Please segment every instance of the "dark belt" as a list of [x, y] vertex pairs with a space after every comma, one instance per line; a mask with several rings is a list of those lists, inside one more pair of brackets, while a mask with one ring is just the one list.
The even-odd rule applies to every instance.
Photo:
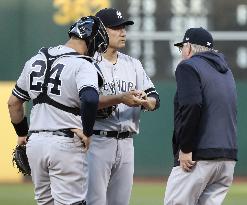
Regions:
[[95, 130], [94, 129], [93, 134], [98, 135], [102, 135], [108, 137], [119, 139], [132, 138], [132, 133], [128, 131], [126, 132], [111, 131]]
[[54, 130], [56, 131], [48, 130], [40, 130], [32, 131], [28, 132], [31, 134], [34, 133], [47, 132], [52, 133], [54, 135], [62, 136], [72, 138], [74, 137], [74, 133], [69, 129], [61, 129], [59, 130]]
[[86, 205], [86, 201], [84, 200], [83, 201], [77, 202], [76, 202], [70, 205]]

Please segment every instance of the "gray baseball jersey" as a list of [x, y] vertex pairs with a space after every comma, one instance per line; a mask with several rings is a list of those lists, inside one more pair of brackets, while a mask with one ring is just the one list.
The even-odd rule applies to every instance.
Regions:
[[[133, 138], [129, 137], [122, 139], [111, 138], [99, 135], [93, 135], [89, 150], [87, 154], [87, 159], [89, 171], [88, 182], [87, 205], [128, 205], [130, 198], [133, 181], [134, 165], [134, 155]], [[113, 64], [103, 58], [99, 65], [104, 76], [105, 83], [99, 92], [103, 95], [111, 95], [118, 94], [129, 91], [133, 89], [147, 91], [148, 94], [155, 92], [156, 93], [154, 86], [150, 79], [146, 74], [139, 60], [133, 58], [127, 55], [118, 52], [118, 58], [116, 64]], [[139, 133], [139, 126], [141, 107], [130, 107], [123, 104], [119, 104], [112, 116], [106, 119], [97, 119], [93, 130], [112, 131], [124, 132], [128, 131], [132, 134]]]
[[[105, 82], [104, 87], [100, 90], [100, 94], [105, 95], [111, 95], [118, 94], [129, 91], [133, 89], [142, 90], [147, 90], [154, 87], [152, 82], [144, 70], [140, 61], [136, 59], [122, 53], [118, 52], [118, 59], [116, 64], [114, 65], [105, 59], [103, 58], [99, 65], [104, 76]], [[140, 114], [141, 108], [139, 107], [131, 108], [124, 104], [119, 104], [116, 109], [112, 116], [106, 119], [98, 119], [95, 124], [94, 129], [97, 130], [112, 130], [122, 132], [129, 131], [133, 133], [139, 133], [139, 128]], [[153, 88], [149, 93], [156, 92]]]
[[[30, 124], [30, 131], [40, 131], [32, 134], [29, 139], [27, 145], [27, 154], [32, 173], [31, 174], [35, 189], [35, 198], [38, 204], [54, 205], [55, 204], [71, 204], [85, 200], [86, 190], [87, 167], [85, 163], [85, 155], [81, 140], [76, 135], [73, 138], [61, 136], [58, 132], [50, 132], [54, 130], [73, 128], [82, 128], [81, 117], [59, 109], [47, 103], [41, 103], [34, 106], [31, 111]], [[53, 100], [69, 107], [80, 107], [79, 91], [83, 88], [89, 86], [95, 88], [98, 92], [98, 84], [97, 69], [91, 63], [84, 59], [78, 54], [71, 55], [67, 54], [57, 58], [52, 64], [48, 81], [47, 95]], [[42, 86], [46, 73], [46, 57], [41, 51], [26, 63], [22, 72], [12, 93], [17, 97], [25, 101], [35, 99], [42, 91]], [[48, 49], [49, 55], [56, 56], [67, 53], [76, 52], [72, 49], [62, 45], [57, 47]]]
[[[90, 86], [98, 90], [98, 86], [97, 69], [89, 62], [81, 58], [81, 55], [64, 55], [54, 61], [52, 68], [52, 74], [50, 78], [52, 79], [48, 85], [48, 96], [54, 100], [70, 107], [80, 107], [79, 91], [84, 87]], [[37, 104], [32, 108], [30, 118], [30, 130], [55, 130], [67, 128], [81, 128], [81, 118], [70, 113], [61, 110], [48, 104]], [[13, 94], [24, 101], [36, 98], [41, 93], [41, 85], [44, 80], [44, 74], [46, 58], [40, 51], [38, 54], [27, 61], [14, 89]], [[72, 49], [62, 45], [49, 49], [49, 54], [54, 56], [75, 51]]]

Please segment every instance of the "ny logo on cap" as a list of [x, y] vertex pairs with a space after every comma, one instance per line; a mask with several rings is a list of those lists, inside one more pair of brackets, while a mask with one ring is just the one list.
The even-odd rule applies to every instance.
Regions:
[[122, 15], [120, 11], [117, 11], [116, 13], [118, 17], [118, 18], [122, 18]]
[[186, 41], [190, 40], [188, 39], [190, 38], [186, 37]]
[[209, 42], [207, 42], [207, 46], [210, 46], [212, 44]]

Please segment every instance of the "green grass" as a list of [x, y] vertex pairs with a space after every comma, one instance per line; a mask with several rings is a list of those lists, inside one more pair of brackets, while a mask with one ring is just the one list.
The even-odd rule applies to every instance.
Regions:
[[240, 184], [235, 184], [231, 187], [229, 192], [225, 200], [224, 205], [246, 205], [247, 203], [247, 184], [242, 183]]
[[134, 183], [133, 189], [132, 190], [132, 194], [131, 198], [130, 205], [163, 205], [163, 199], [165, 186], [164, 185], [166, 184], [158, 183], [146, 183], [141, 182], [137, 183]]
[[[34, 205], [36, 204], [34, 200], [33, 188], [32, 184], [20, 184], [16, 185], [12, 184], [0, 184], [0, 205]], [[130, 205], [163, 205], [164, 185], [163, 183], [153, 183], [135, 182], [133, 188], [131, 200]], [[224, 205], [247, 205], [247, 184], [241, 183], [235, 184], [231, 188], [223, 204]]]
[[36, 203], [34, 199], [33, 188], [32, 184], [28, 184], [30, 183], [26, 184], [5, 184], [1, 184], [0, 187], [0, 204], [3, 205], [35, 205]]
[[[149, 204], [156, 205], [163, 205], [164, 189], [165, 191], [164, 184], [160, 183], [135, 183], [133, 187], [131, 201], [130, 205], [151, 205]], [[246, 205], [247, 203], [247, 183], [240, 183], [236, 184], [236, 182], [230, 189], [224, 202], [223, 205]]]

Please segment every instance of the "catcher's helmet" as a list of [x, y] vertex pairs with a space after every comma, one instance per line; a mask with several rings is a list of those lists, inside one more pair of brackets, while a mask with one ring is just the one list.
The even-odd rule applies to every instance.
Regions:
[[70, 37], [74, 35], [75, 36], [81, 39], [85, 40], [88, 50], [88, 55], [92, 57], [95, 53], [96, 51], [100, 53], [105, 52], [108, 46], [109, 42], [109, 40], [105, 27], [101, 21], [98, 17], [90, 16], [86, 16], [88, 17], [83, 17], [73, 24], [70, 28], [68, 33]]

